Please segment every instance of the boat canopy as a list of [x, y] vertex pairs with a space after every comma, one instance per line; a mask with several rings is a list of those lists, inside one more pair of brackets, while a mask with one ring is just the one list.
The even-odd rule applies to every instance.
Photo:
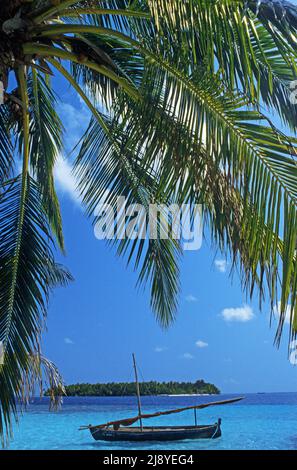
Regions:
[[220, 401], [205, 403], [193, 406], [189, 406], [181, 408], [170, 410], [165, 411], [161, 411], [149, 414], [140, 414], [134, 417], [113, 421], [102, 424], [95, 426], [90, 425], [86, 426], [82, 426], [78, 429], [82, 430], [92, 428], [103, 428], [111, 426], [117, 427], [124, 426], [130, 426], [139, 420], [142, 419], [152, 418], [181, 412], [189, 410], [203, 409], [211, 406], [215, 406], [229, 404], [237, 402], [245, 398], [243, 397], [236, 397], [236, 398]]

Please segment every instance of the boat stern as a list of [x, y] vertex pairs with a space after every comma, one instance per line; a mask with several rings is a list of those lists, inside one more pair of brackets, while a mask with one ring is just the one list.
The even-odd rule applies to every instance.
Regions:
[[217, 438], [221, 437], [222, 434], [221, 429], [221, 422], [222, 422], [221, 418], [219, 418], [217, 424], [216, 430], [212, 438]]

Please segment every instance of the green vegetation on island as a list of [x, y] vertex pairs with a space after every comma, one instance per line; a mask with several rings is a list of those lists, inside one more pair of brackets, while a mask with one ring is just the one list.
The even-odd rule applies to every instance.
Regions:
[[[203, 380], [198, 380], [195, 382], [176, 382], [172, 381], [168, 382], [159, 382], [155, 381], [143, 382], [140, 385], [141, 395], [183, 394], [219, 394], [220, 390], [214, 385]], [[65, 387], [67, 396], [129, 396], [136, 395], [135, 382], [113, 383], [99, 383], [93, 384], [87, 383], [75, 384], [69, 385]]]

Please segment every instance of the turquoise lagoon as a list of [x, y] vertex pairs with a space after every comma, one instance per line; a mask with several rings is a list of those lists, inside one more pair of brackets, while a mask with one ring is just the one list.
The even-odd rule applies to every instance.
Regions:
[[[200, 425], [215, 422], [218, 417], [222, 417], [222, 438], [214, 440], [200, 441], [193, 441], [189, 440], [172, 443], [150, 443], [144, 444], [95, 442], [88, 431], [78, 431], [79, 425], [90, 424], [98, 424], [114, 419], [136, 415], [136, 397], [130, 397], [115, 398], [109, 397], [66, 397], [61, 410], [57, 412], [49, 412], [47, 399], [35, 399], [20, 419], [19, 425], [15, 427], [14, 437], [8, 449], [17, 449], [32, 450], [37, 449], [68, 450], [114, 450], [123, 449], [128, 450], [137, 449], [162, 450], [245, 449], [297, 449], [297, 393], [266, 393], [264, 394], [246, 394], [245, 400], [237, 404], [209, 408], [198, 412], [198, 418]], [[199, 397], [193, 396], [157, 396], [157, 397], [142, 397], [143, 412], [150, 412], [192, 405], [207, 401], [217, 400], [218, 396]], [[152, 420], [147, 420], [147, 424], [194, 424], [194, 414], [192, 410], [183, 413], [162, 417]], [[219, 399], [231, 398], [235, 395], [220, 395]]]

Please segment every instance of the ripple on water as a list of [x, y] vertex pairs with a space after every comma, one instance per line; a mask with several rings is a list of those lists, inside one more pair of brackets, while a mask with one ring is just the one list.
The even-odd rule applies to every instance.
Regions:
[[[20, 424], [15, 430], [15, 435], [9, 449], [76, 449], [95, 450], [104, 449], [121, 450], [125, 449], [130, 450], [138, 449], [159, 450], [168, 449], [172, 450], [231, 449], [297, 449], [297, 394], [268, 394], [262, 395], [250, 394], [242, 403], [215, 408], [208, 408], [198, 413], [199, 422], [203, 424], [215, 422], [220, 415], [222, 419], [222, 438], [208, 441], [203, 440], [162, 443], [107, 443], [94, 441], [88, 431], [78, 431], [79, 426], [84, 424], [105, 422], [112, 419], [125, 417], [135, 414], [135, 398], [131, 397], [117, 398], [66, 398], [62, 410], [58, 412], [49, 412], [46, 401], [36, 400], [20, 420]], [[213, 397], [143, 397], [143, 412], [150, 412], [162, 409], [171, 408], [196, 404], [207, 399], [213, 400]], [[193, 411], [150, 420], [150, 424], [167, 424], [176, 425], [193, 423]]]

